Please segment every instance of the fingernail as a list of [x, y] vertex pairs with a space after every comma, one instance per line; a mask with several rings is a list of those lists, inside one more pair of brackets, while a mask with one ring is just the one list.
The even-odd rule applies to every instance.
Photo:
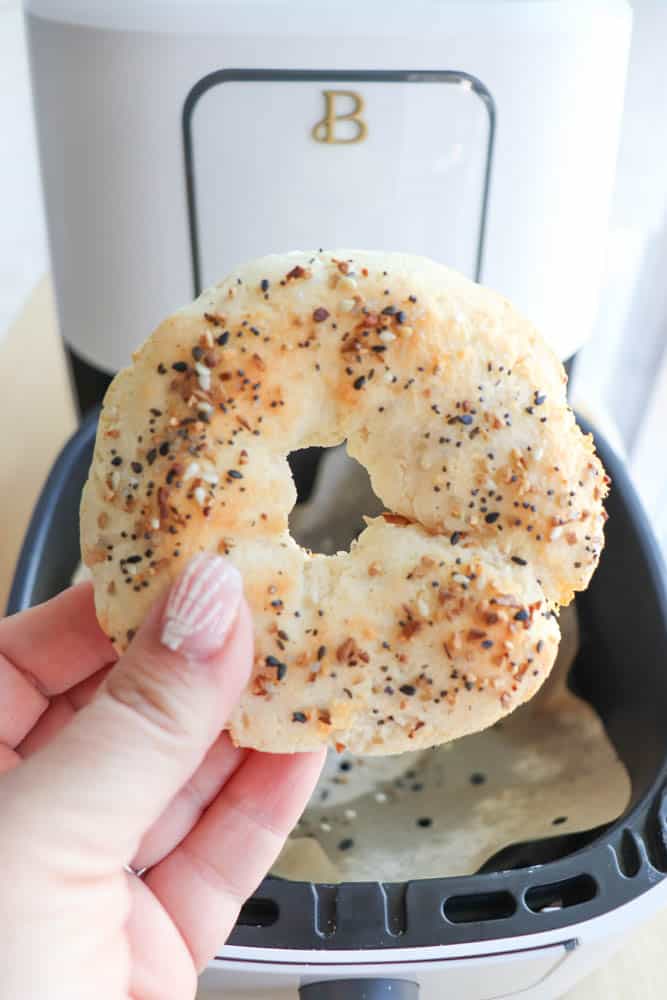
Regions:
[[202, 552], [192, 559], [172, 586], [163, 614], [161, 636], [161, 643], [171, 650], [196, 659], [205, 659], [220, 649], [237, 614], [242, 594], [242, 579], [237, 569], [228, 561], [216, 555]]

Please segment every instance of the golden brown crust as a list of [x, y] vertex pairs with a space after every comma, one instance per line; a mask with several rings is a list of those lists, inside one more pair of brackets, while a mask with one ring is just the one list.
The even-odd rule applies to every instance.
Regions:
[[[487, 726], [533, 694], [553, 665], [559, 632], [552, 610], [586, 586], [602, 550], [606, 478], [590, 439], [580, 432], [566, 403], [564, 369], [532, 328], [502, 297], [433, 262], [397, 254], [344, 252], [271, 256], [252, 263], [164, 322], [114, 381], [105, 400], [91, 473], [82, 504], [82, 548], [94, 576], [99, 619], [121, 650], [151, 604], [189, 555], [206, 548], [227, 553], [243, 572], [256, 626], [256, 664], [253, 679], [230, 726], [237, 743], [277, 751], [306, 749], [326, 741], [358, 752], [389, 753], [431, 745]], [[296, 495], [285, 456], [297, 448], [345, 441], [351, 454], [368, 468], [374, 490], [393, 514], [372, 521], [351, 551], [334, 557], [306, 554], [289, 536], [287, 519]]]

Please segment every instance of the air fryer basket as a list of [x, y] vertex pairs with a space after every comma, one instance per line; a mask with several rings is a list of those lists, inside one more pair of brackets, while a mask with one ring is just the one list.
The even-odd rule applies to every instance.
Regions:
[[[229, 944], [249, 947], [335, 950], [419, 947], [478, 942], [553, 930], [601, 915], [641, 895], [667, 875], [667, 597], [664, 572], [655, 541], [622, 464], [599, 436], [595, 442], [612, 480], [605, 552], [590, 588], [577, 602], [582, 634], [581, 648], [571, 675], [575, 690], [596, 708], [632, 780], [632, 799], [623, 816], [611, 825], [584, 833], [515, 844], [490, 859], [479, 872], [471, 876], [428, 879], [389, 884], [371, 883], [315, 884], [267, 878], [243, 909]], [[78, 504], [92, 454], [98, 412], [91, 412], [60, 455], [37, 503], [18, 563], [8, 608], [10, 614], [47, 599], [68, 585], [79, 558]], [[294, 470], [301, 496], [312, 484], [312, 457], [300, 452]]]

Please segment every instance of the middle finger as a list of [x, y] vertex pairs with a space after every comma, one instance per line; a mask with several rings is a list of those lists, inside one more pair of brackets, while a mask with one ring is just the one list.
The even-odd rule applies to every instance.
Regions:
[[227, 732], [223, 732], [211, 747], [198, 769], [143, 838], [132, 864], [135, 869], [148, 868], [154, 866], [171, 852], [192, 829], [204, 811], [217, 796], [219, 792], [246, 757], [248, 751], [235, 747], [232, 743]]

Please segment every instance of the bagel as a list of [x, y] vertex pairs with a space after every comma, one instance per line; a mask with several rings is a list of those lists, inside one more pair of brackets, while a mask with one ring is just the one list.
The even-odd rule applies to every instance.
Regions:
[[[223, 552], [242, 572], [256, 631], [254, 674], [228, 727], [238, 745], [276, 752], [302, 751], [327, 743], [359, 753], [384, 754], [429, 747], [487, 727], [535, 694], [553, 666], [560, 638], [556, 612], [589, 582], [603, 544], [604, 500], [608, 481], [589, 436], [582, 434], [566, 401], [564, 368], [532, 327], [503, 297], [432, 261], [412, 256], [363, 250], [272, 255], [249, 263], [162, 323], [113, 382], [106, 395], [81, 510], [82, 554], [93, 575], [99, 621], [120, 651], [125, 648], [150, 606], [195, 552]], [[286, 456], [306, 446], [333, 446], [345, 441], [348, 453], [364, 465], [387, 512], [370, 520], [351, 550], [327, 557], [304, 550], [289, 536], [288, 517], [297, 497]]]

